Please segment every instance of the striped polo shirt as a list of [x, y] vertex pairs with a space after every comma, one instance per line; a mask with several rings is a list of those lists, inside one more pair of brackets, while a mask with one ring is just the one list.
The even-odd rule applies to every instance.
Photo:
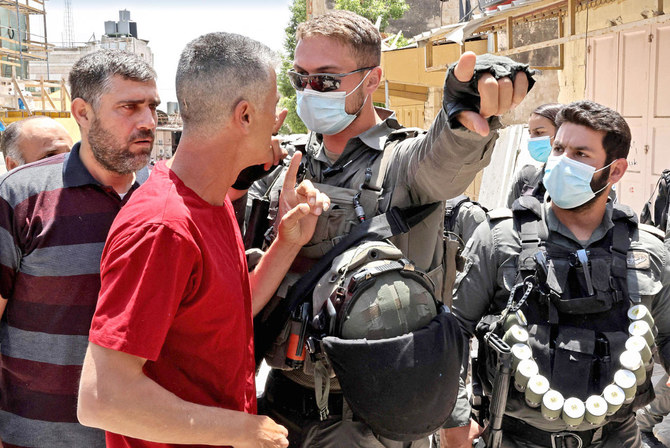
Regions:
[[[99, 271], [101, 255], [109, 228], [121, 207], [130, 198], [128, 193], [123, 199], [110, 187], [103, 186], [93, 178], [80, 160], [78, 142], [70, 153], [54, 156], [13, 170], [0, 178], [0, 293], [8, 302], [0, 324], [0, 349], [2, 366], [0, 370], [0, 437], [5, 447], [93, 448], [105, 446], [104, 432], [79, 425], [76, 414], [78, 385], [92, 317], [95, 310], [100, 284]], [[149, 176], [145, 167], [137, 176], [132, 192]]]

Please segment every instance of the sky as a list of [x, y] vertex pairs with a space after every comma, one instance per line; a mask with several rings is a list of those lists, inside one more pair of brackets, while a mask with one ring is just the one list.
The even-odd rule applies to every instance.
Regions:
[[[131, 1], [105, 0], [71, 0], [74, 42], [87, 42], [94, 36], [98, 41], [104, 33], [104, 21], [119, 21], [118, 10], [128, 9], [131, 19], [137, 23], [138, 37], [148, 41], [154, 56], [154, 66], [158, 75], [158, 87], [162, 102], [161, 109], [165, 110], [167, 101], [176, 101], [174, 90], [174, 81], [179, 55], [188, 42], [205, 33], [219, 31], [239, 33], [258, 40], [278, 52], [282, 50], [286, 28], [290, 17], [289, 5], [292, 0], [135, 0]], [[64, 40], [65, 0], [46, 0], [48, 42], [58, 45]], [[37, 35], [37, 28], [31, 25], [31, 31]]]

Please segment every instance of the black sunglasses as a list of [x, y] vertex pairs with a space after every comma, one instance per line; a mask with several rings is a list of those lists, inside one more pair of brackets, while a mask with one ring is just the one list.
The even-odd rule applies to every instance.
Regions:
[[292, 85], [297, 91], [303, 91], [308, 84], [314, 91], [321, 92], [327, 92], [337, 90], [340, 86], [341, 82], [340, 78], [348, 76], [355, 73], [375, 68], [376, 66], [361, 68], [348, 73], [335, 74], [321, 73], [313, 74], [309, 75], [305, 74], [301, 74], [292, 69], [288, 70], [287, 74]]

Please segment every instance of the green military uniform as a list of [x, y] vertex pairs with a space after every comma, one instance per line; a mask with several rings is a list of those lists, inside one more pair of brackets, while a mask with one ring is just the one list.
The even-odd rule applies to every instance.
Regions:
[[[331, 208], [320, 216], [311, 242], [303, 248], [284, 284], [279, 288], [278, 297], [285, 296], [288, 284], [302, 274], [357, 223], [352, 200], [369, 179], [368, 173], [383, 169], [381, 189], [369, 188], [360, 199], [366, 218], [385, 212], [392, 206], [403, 208], [413, 205], [444, 201], [461, 193], [479, 171], [489, 163], [500, 123], [496, 117], [489, 120], [491, 131], [486, 138], [462, 128], [451, 129], [445, 111], [441, 110], [429, 130], [388, 145], [387, 140], [403, 132], [391, 111], [379, 108], [377, 112], [383, 121], [348, 142], [342, 153], [334, 163], [327, 158], [320, 135], [311, 133], [305, 148], [305, 178], [310, 180], [331, 198]], [[308, 359], [303, 370], [287, 370], [282, 364], [285, 356], [280, 349], [276, 355], [269, 354], [266, 359], [275, 369], [270, 373], [261, 405], [269, 415], [288, 427], [292, 446], [340, 446], [403, 447], [411, 444], [386, 440], [375, 436], [365, 424], [349, 416], [336, 380], [332, 380], [329, 403], [331, 417], [322, 423], [314, 412], [314, 380]], [[393, 238], [392, 242], [418, 267], [426, 272], [437, 286], [437, 295], [441, 293], [445, 271], [443, 227], [444, 205], [405, 234]], [[268, 195], [274, 203], [281, 186], [281, 178], [274, 182], [274, 176], [270, 176], [249, 191], [263, 194], [271, 184], [275, 192]], [[414, 447], [427, 446], [427, 441], [413, 442]], [[389, 152], [384, 162], [380, 163], [385, 148]]]
[[[472, 336], [478, 323], [483, 316], [498, 313], [506, 306], [511, 289], [516, 282], [518, 257], [521, 250], [521, 241], [513, 220], [512, 210], [498, 209], [489, 213], [488, 222], [479, 226], [465, 248], [467, 260], [464, 270], [457, 279], [454, 294], [453, 311], [466, 334]], [[670, 256], [659, 237], [647, 226], [636, 227], [633, 223], [628, 251], [626, 277], [630, 299], [639, 300], [652, 312], [658, 332], [656, 339], [661, 361], [667, 372], [670, 362]], [[585, 422], [570, 430], [562, 419], [546, 420], [538, 410], [530, 407], [510, 393], [505, 415], [508, 420], [526, 423], [529, 427], [527, 432], [535, 432], [534, 428], [551, 433], [566, 431], [590, 431], [589, 437], [593, 439], [583, 447], [640, 447], [640, 436], [635, 424], [632, 409], [629, 416], [611, 425], [605, 419], [602, 429]], [[548, 230], [547, 240], [571, 252], [600, 246], [615, 225], [613, 219], [614, 207], [609, 201], [602, 222], [594, 231], [588, 241], [578, 241], [570, 230], [557, 219], [549, 204], [542, 205], [542, 219]], [[503, 431], [504, 446], [515, 447], [534, 447], [543, 445], [528, 440], [522, 425], [518, 425], [517, 431]], [[470, 413], [470, 406], [463, 392], [452, 415], [454, 420], [449, 426], [462, 426], [467, 424]], [[625, 216], [628, 221], [633, 222], [633, 216]]]

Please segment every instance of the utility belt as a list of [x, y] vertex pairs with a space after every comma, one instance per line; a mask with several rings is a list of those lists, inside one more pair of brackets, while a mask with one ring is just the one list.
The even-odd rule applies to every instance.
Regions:
[[[268, 378], [265, 391], [265, 400], [272, 408], [278, 410], [283, 414], [293, 414], [298, 413], [302, 419], [316, 421], [320, 421], [320, 411], [316, 401], [314, 389], [303, 386], [288, 378], [283, 371], [277, 370], [273, 370]], [[343, 415], [344, 398], [342, 392], [335, 392], [331, 391], [328, 397], [328, 405], [331, 417], [337, 417]]]
[[592, 430], [580, 431], [565, 431], [551, 432], [542, 430], [515, 418], [506, 415], [503, 419], [502, 424], [503, 433], [513, 435], [523, 439], [528, 442], [545, 447], [556, 448], [585, 448], [592, 444], [602, 439], [611, 423]]

